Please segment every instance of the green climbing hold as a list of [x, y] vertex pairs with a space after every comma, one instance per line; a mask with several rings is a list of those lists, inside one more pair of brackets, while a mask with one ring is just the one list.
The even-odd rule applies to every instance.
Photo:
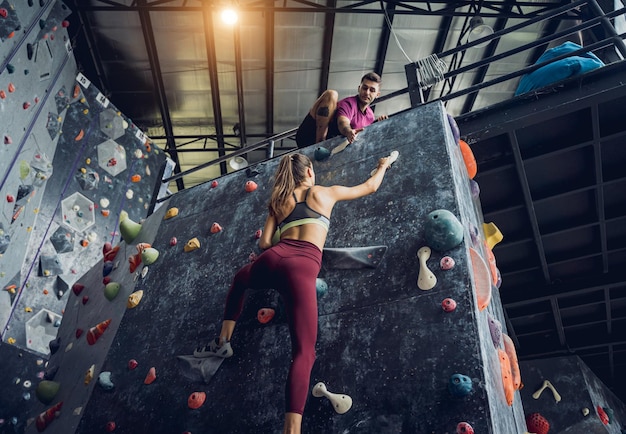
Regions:
[[431, 212], [427, 215], [424, 227], [425, 231], [425, 238], [428, 245], [439, 252], [443, 252], [451, 249], [459, 245], [463, 240], [463, 227], [455, 215], [449, 211], [444, 209], [440, 209]]
[[107, 300], [112, 301], [118, 294], [121, 288], [120, 284], [116, 282], [110, 282], [105, 286], [104, 291], [105, 298], [107, 298]]
[[122, 237], [127, 244], [129, 244], [137, 237], [141, 230], [141, 224], [135, 222], [129, 218], [126, 218], [120, 222], [120, 232]]
[[150, 247], [144, 249], [141, 254], [142, 262], [146, 265], [150, 265], [154, 263], [157, 259], [159, 255], [159, 251], [154, 248]]
[[24, 160], [22, 160], [19, 167], [20, 177], [21, 180], [24, 180], [29, 176], [31, 168], [28, 162]]
[[54, 381], [46, 380], [42, 380], [38, 385], [36, 389], [36, 395], [40, 402], [47, 405], [51, 403], [54, 399], [60, 387], [60, 383]]

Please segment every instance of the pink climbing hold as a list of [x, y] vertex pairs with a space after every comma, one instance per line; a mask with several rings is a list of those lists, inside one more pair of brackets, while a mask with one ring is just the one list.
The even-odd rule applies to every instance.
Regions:
[[469, 423], [465, 422], [461, 422], [457, 425], [456, 432], [458, 434], [474, 434], [474, 430], [473, 428]]
[[445, 312], [451, 312], [455, 310], [457, 306], [456, 301], [451, 298], [445, 298], [442, 303], [442, 307]]
[[263, 231], [260, 229], [255, 232], [255, 237], [256, 239], [260, 239], [262, 235]]
[[129, 370], [133, 370], [138, 366], [138, 362], [134, 359], [130, 359], [128, 362], [128, 368]]
[[275, 310], [271, 308], [260, 308], [257, 314], [257, 318], [260, 323], [265, 324], [272, 320], [275, 315]]
[[151, 367], [146, 376], [144, 380], [144, 384], [148, 385], [152, 383], [156, 380], [156, 371], [155, 367]]
[[23, 103], [23, 108], [24, 110], [28, 109], [31, 105], [28, 101], [27, 101]]
[[248, 192], [252, 192], [256, 190], [257, 188], [257, 184], [253, 181], [250, 180], [245, 183], [245, 191]]
[[188, 398], [188, 404], [189, 408], [193, 409], [197, 409], [203, 405], [206, 399], [206, 393], [204, 392], [193, 392]]
[[219, 223], [215, 222], [214, 222], [211, 227], [210, 232], [214, 234], [219, 232], [223, 230], [223, 229]]
[[86, 295], [84, 296], [83, 296], [82, 300], [82, 304], [85, 305], [86, 305], [89, 299], [90, 298]]
[[454, 259], [449, 256], [446, 256], [442, 258], [440, 262], [440, 266], [442, 270], [449, 270], [453, 268], [455, 264], [455, 263]]
[[4, 144], [11, 144], [13, 143], [11, 137], [5, 135], [4, 138]]
[[177, 243], [177, 238], [175, 237], [171, 237], [170, 242], [169, 241], [170, 246], [175, 246]]
[[113, 421], [108, 421], [105, 428], [107, 432], [113, 432], [116, 428], [116, 423]]

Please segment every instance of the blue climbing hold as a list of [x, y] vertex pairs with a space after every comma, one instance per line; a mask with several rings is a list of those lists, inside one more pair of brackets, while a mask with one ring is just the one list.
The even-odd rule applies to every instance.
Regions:
[[316, 291], [318, 300], [326, 294], [328, 290], [328, 285], [325, 280], [318, 278], [316, 278]]
[[103, 277], [105, 277], [109, 275], [113, 269], [114, 265], [115, 264], [111, 261], [105, 261], [103, 265]]
[[450, 378], [448, 385], [448, 389], [451, 394], [455, 397], [464, 397], [470, 394], [473, 388], [472, 384], [472, 380], [468, 377], [464, 375], [460, 374], [453, 374]]
[[316, 161], [321, 161], [329, 157], [331, 153], [327, 148], [321, 147], [317, 147], [319, 148], [316, 148], [314, 153], [314, 157]]

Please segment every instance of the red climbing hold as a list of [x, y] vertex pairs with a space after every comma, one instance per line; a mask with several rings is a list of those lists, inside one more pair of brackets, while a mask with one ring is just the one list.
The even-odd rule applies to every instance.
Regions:
[[31, 105], [28, 101], [27, 101], [23, 103], [23, 108], [24, 110], [28, 109]]
[[213, 182], [212, 180], [211, 187], [212, 188], [216, 188], [218, 185], [218, 181], [214, 180]]
[[600, 406], [597, 406], [596, 409], [598, 415], [601, 421], [604, 425], [608, 425], [609, 423], [609, 418], [607, 414], [604, 409]]
[[38, 415], [35, 420], [36, 427], [39, 432], [43, 432], [47, 427], [60, 413], [61, 408], [64, 403], [61, 401]]
[[69, 27], [70, 23], [68, 20], [63, 20], [61, 24], [62, 26], [62, 27], [66, 28]]
[[128, 362], [128, 368], [129, 370], [133, 370], [138, 366], [138, 362], [134, 359], [130, 359]]
[[6, 199], [8, 203], [10, 203], [14, 202], [15, 199], [13, 195], [9, 194], [7, 194]]
[[451, 312], [455, 310], [457, 306], [456, 301], [450, 298], [445, 298], [442, 303], [442, 307], [445, 312]]
[[474, 434], [474, 430], [472, 426], [469, 423], [465, 422], [461, 422], [457, 425], [456, 429], [456, 433], [459, 434]]
[[103, 279], [103, 284], [106, 285], [111, 282], [111, 277], [109, 276], [105, 276]]
[[141, 264], [142, 260], [141, 253], [136, 253], [138, 254], [132, 255], [129, 258], [129, 269], [130, 273], [134, 273], [139, 265]]
[[116, 428], [116, 423], [113, 421], [108, 421], [105, 428], [107, 432], [113, 432]]
[[78, 283], [73, 284], [72, 289], [72, 290], [77, 297], [81, 292], [82, 292], [85, 287], [80, 283], [76, 282]]
[[5, 8], [0, 8], [0, 17], [5, 18], [7, 18], [8, 14], [8, 10]]
[[113, 248], [111, 243], [109, 242], [105, 242], [103, 245], [102, 249], [103, 255], [105, 255]]
[[112, 248], [104, 254], [104, 261], [113, 261], [118, 253], [119, 249], [120, 251], [120, 247], [119, 245]]
[[82, 304], [85, 305], [86, 305], [89, 299], [90, 298], [86, 295], [84, 296], [83, 296], [82, 300]]
[[75, 334], [77, 339], [83, 334], [83, 330], [79, 328], [77, 328]]
[[250, 180], [245, 183], [245, 191], [248, 192], [252, 192], [256, 190], [257, 189], [257, 185], [254, 181], [250, 181]]
[[177, 243], [177, 239], [176, 237], [172, 237], [170, 240], [170, 246], [175, 246]]
[[550, 424], [548, 422], [541, 414], [537, 413], [532, 413], [526, 417], [526, 422], [528, 431], [537, 434], [547, 434], [550, 428]]
[[219, 223], [215, 222], [211, 225], [210, 232], [214, 234], [219, 232], [223, 229]]
[[272, 320], [275, 315], [275, 310], [271, 308], [260, 308], [257, 314], [257, 318], [260, 323], [265, 324]]
[[263, 231], [260, 229], [255, 232], [255, 237], [256, 239], [260, 239], [262, 235]]
[[197, 409], [203, 405], [206, 399], [206, 393], [204, 392], [193, 392], [188, 398], [188, 404], [189, 408], [193, 409]]
[[106, 329], [107, 329], [111, 322], [111, 318], [104, 321], [89, 329], [87, 336], [87, 340], [89, 345], [94, 345], [96, 341], [100, 338]]
[[155, 367], [151, 367], [146, 376], [143, 383], [148, 385], [150, 384], [156, 380], [156, 371]]

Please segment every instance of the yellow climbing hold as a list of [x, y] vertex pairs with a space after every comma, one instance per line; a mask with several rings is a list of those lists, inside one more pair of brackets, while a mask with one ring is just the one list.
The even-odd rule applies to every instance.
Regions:
[[50, 270], [44, 270], [43, 273], [45, 277], [50, 276], [51, 273]]
[[90, 165], [91, 163], [91, 159], [89, 158], [88, 157], [85, 161], [87, 165]]
[[84, 109], [83, 112], [85, 115], [89, 113], [89, 110], [88, 109]]
[[80, 169], [80, 171], [82, 174], [86, 174], [87, 172], [87, 171], [84, 167]]
[[20, 177], [21, 180], [25, 180], [27, 178], [30, 173], [30, 166], [28, 162], [24, 160], [22, 160], [19, 167]]
[[92, 364], [88, 371], [87, 371], [85, 375], [84, 384], [87, 385], [91, 382], [94, 376], [95, 372], [95, 366], [96, 365]]
[[200, 248], [200, 243], [198, 239], [196, 238], [191, 238], [184, 247], [184, 251], [186, 252], [190, 252], [192, 251]]
[[493, 222], [488, 223], [483, 223], [483, 229], [484, 235], [486, 242], [491, 250], [497, 244], [502, 241], [503, 235], [498, 228]]
[[143, 296], [143, 290], [139, 290], [137, 291], [132, 293], [129, 297], [127, 303], [127, 309], [131, 309], [137, 306], [141, 300]]
[[165, 215], [164, 220], [166, 220], [174, 217], [177, 216], [179, 211], [178, 208], [174, 207], [168, 209]]
[[28, 233], [32, 232], [32, 228], [33, 227], [29, 226], [27, 228], [27, 233]]
[[7, 343], [12, 344], [10, 345], [15, 344], [16, 341], [15, 338], [10, 337], [7, 339]]

